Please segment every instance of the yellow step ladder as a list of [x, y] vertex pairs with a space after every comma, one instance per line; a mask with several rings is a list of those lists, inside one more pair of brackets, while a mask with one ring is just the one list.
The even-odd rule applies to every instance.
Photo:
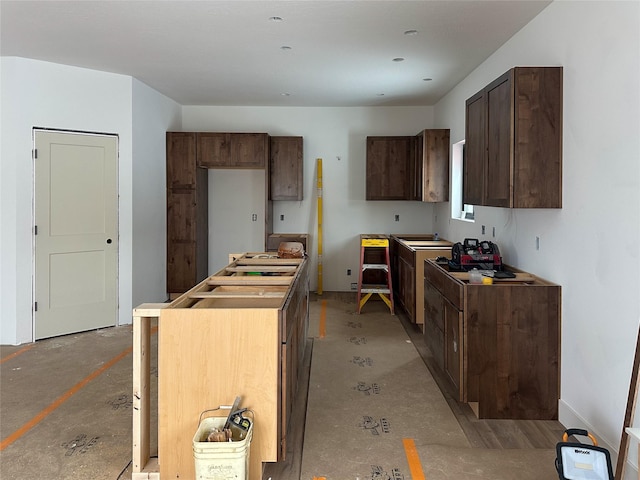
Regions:
[[[358, 306], [358, 314], [360, 314], [362, 308], [373, 294], [378, 294], [389, 308], [392, 315], [394, 314], [394, 308], [390, 264], [389, 239], [386, 235], [378, 234], [360, 234], [360, 241], [361, 248], [360, 257], [360, 265], [357, 300]], [[385, 258], [386, 263], [380, 264], [375, 264], [365, 263], [365, 250], [370, 247], [384, 248]], [[383, 270], [386, 274], [386, 284], [363, 284], [363, 273], [367, 270]]]

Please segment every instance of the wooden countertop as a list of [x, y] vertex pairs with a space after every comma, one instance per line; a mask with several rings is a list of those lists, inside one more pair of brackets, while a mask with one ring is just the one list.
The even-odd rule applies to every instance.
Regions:
[[[525, 272], [509, 265], [503, 264], [503, 269], [516, 275], [514, 278], [493, 278], [493, 284], [512, 284], [535, 285], [557, 285], [555, 284], [528, 272]], [[441, 269], [447, 274], [457, 280], [465, 283], [469, 283], [469, 272], [465, 271], [450, 271], [449, 266], [446, 264], [439, 263], [432, 259], [428, 259], [424, 261], [432, 263]]]

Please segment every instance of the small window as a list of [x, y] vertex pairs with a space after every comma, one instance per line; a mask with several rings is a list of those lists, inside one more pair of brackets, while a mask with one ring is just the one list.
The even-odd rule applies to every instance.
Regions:
[[452, 145], [452, 190], [451, 213], [451, 218], [466, 221], [474, 221], [474, 209], [473, 205], [463, 204], [463, 167], [464, 149], [465, 141], [463, 140]]

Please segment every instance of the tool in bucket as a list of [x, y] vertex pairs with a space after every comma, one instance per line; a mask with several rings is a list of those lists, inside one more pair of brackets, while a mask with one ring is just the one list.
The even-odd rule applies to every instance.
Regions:
[[203, 416], [208, 413], [223, 409], [229, 409], [229, 413], [225, 420], [224, 425], [220, 428], [216, 427], [207, 437], [208, 441], [239, 441], [245, 439], [252, 424], [252, 420], [243, 415], [248, 412], [253, 416], [253, 412], [245, 408], [239, 408], [241, 397], [238, 396], [231, 407], [225, 406], [219, 406], [218, 408], [205, 410], [200, 415], [198, 423], [199, 427], [203, 422]]
[[[193, 451], [195, 466], [195, 480], [245, 480], [249, 478], [249, 468], [250, 446], [253, 436], [254, 412], [246, 409], [239, 409], [239, 397], [233, 406], [220, 406], [216, 408], [203, 411], [200, 415], [197, 430], [193, 438]], [[222, 441], [208, 441], [208, 436], [214, 431], [228, 433], [229, 438], [222, 438]], [[229, 414], [222, 416], [210, 416], [211, 412], [215, 412], [229, 409]], [[244, 417], [247, 412], [251, 414], [251, 418]]]
[[[610, 456], [608, 450], [598, 446], [595, 436], [583, 429], [566, 429], [562, 438], [562, 442], [557, 443], [556, 448], [556, 457], [555, 464], [560, 480], [613, 480], [614, 478]], [[569, 442], [569, 436], [573, 435], [586, 436], [591, 440], [592, 445], [579, 442]]]

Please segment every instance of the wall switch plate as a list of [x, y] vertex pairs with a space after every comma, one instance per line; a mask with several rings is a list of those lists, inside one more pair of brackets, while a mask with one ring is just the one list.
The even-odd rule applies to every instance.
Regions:
[[351, 290], [357, 290], [357, 283], [353, 282], [355, 283], [351, 283]]

